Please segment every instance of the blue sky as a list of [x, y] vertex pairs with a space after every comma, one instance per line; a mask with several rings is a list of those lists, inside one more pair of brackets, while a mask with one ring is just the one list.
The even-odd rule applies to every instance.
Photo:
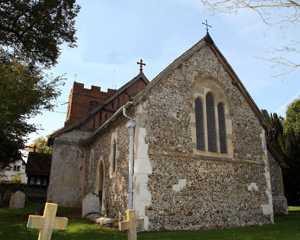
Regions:
[[[67, 104], [69, 94], [76, 76], [76, 81], [84, 84], [87, 89], [92, 85], [101, 86], [101, 90], [105, 91], [109, 88], [119, 88], [139, 73], [139, 67], [137, 63], [141, 58], [145, 62], [144, 73], [150, 81], [174, 60], [206, 35], [205, 26], [201, 23], [208, 19], [208, 24], [212, 26], [209, 30], [211, 36], [215, 43], [239, 77], [260, 109], [266, 109], [270, 112], [277, 112], [284, 117], [287, 103], [300, 96], [299, 69], [281, 78], [271, 77], [280, 73], [280, 67], [273, 68], [270, 62], [258, 59], [260, 57], [272, 57], [265, 51], [272, 51], [272, 48], [286, 43], [288, 39], [300, 39], [300, 32], [295, 26], [285, 33], [285, 39], [282, 31], [278, 26], [268, 29], [256, 12], [249, 10], [241, 10], [238, 15], [232, 14], [223, 14], [211, 15], [203, 6], [199, 0], [91, 0], [78, 0], [77, 3], [82, 6], [76, 22], [78, 42], [78, 48], [72, 49], [64, 46], [57, 65], [50, 70], [55, 76], [66, 74], [67, 80], [65, 85], [62, 89], [62, 94], [56, 102], [57, 106], [54, 112], [46, 112], [30, 120], [31, 123], [40, 124], [43, 129], [29, 136], [29, 142], [39, 136], [45, 136], [62, 127], [66, 118]], [[291, 55], [289, 59], [299, 59], [299, 55]], [[117, 84], [113, 84], [113, 76]]]

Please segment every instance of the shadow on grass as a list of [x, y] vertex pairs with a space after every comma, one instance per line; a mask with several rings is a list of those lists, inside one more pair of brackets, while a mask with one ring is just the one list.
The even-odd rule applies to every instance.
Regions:
[[[193, 240], [203, 239], [208, 240], [230, 240], [234, 239], [241, 240], [300, 240], [300, 207], [294, 207], [288, 215], [275, 216], [275, 224], [261, 226], [232, 229], [215, 230], [207, 231], [203, 230], [197, 231], [185, 231], [171, 232], [167, 231], [161, 232], [148, 232], [138, 233], [138, 240], [148, 240], [157, 239], [174, 240], [178, 239]], [[81, 240], [85, 239], [90, 240], [99, 239], [106, 240], [110, 239], [125, 240], [127, 239], [127, 234], [119, 231], [115, 228], [108, 228], [95, 225], [86, 220], [81, 218], [81, 209], [69, 208], [61, 208], [59, 207], [57, 215], [66, 217], [70, 220], [66, 231], [57, 230], [53, 231], [52, 240]], [[0, 240], [14, 240], [18, 239], [27, 240], [31, 240], [38, 239], [39, 230], [26, 228], [27, 221], [30, 214], [34, 215], [37, 205], [28, 205], [23, 209], [16, 209], [0, 208]]]

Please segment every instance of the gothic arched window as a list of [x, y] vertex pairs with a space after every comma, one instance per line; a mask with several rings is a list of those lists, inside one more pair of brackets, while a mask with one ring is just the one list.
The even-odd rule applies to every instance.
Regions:
[[218, 157], [225, 158], [233, 158], [232, 129], [232, 121], [230, 112], [231, 110], [231, 104], [224, 87], [220, 82], [210, 77], [196, 80], [191, 90], [190, 97], [191, 102], [190, 106], [191, 136], [193, 154], [200, 156]]
[[197, 146], [197, 150], [201, 150], [204, 151], [205, 149], [204, 133], [204, 129], [203, 112], [203, 104], [200, 98], [197, 98], [195, 101], [195, 109], [196, 127], [196, 137], [197, 143], [196, 141]]
[[206, 96], [206, 104], [207, 122], [207, 127], [208, 145], [208, 151], [211, 152], [217, 152], [217, 148], [216, 131], [215, 112], [214, 102], [214, 98], [212, 94], [210, 93], [209, 92]]
[[226, 129], [225, 116], [224, 107], [222, 103], [219, 103], [218, 106], [218, 114], [219, 128], [219, 132], [220, 148], [220, 152], [223, 153], [227, 153], [227, 144]]

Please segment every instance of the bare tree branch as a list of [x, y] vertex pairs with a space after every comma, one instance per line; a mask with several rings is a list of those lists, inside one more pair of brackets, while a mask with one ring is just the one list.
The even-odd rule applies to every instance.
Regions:
[[[200, 0], [206, 6], [208, 11], [212, 12], [212, 14], [223, 13], [233, 13], [237, 14], [240, 9], [251, 9], [257, 12], [263, 21], [268, 27], [266, 31], [275, 26], [279, 26], [283, 33], [283, 37], [286, 38], [287, 32], [292, 26], [296, 28], [299, 21], [300, 15], [300, 0], [232, 0]], [[281, 76], [286, 74], [292, 72], [300, 67], [300, 64], [288, 59], [288, 53], [300, 53], [299, 47], [300, 41], [290, 39], [291, 43], [285, 46], [274, 47], [274, 51], [268, 53], [274, 54], [278, 54], [279, 56], [268, 58], [260, 58], [274, 63], [273, 67], [281, 66], [289, 69], [290, 70], [283, 69], [284, 73], [275, 76]], [[281, 9], [287, 9], [287, 12], [282, 13]]]

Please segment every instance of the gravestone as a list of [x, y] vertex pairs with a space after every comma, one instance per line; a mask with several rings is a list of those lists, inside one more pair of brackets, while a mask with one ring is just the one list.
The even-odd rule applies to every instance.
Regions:
[[101, 214], [100, 213], [100, 206], [99, 197], [91, 193], [90, 193], [84, 197], [82, 204], [82, 216], [83, 218], [90, 214], [95, 213]]
[[9, 203], [11, 196], [11, 190], [9, 189], [5, 191], [3, 197], [3, 203], [6, 203], [4, 204]]
[[9, 208], [24, 208], [25, 202], [25, 194], [23, 192], [19, 191], [18, 191], [13, 194], [12, 194], [10, 199]]
[[67, 227], [68, 220], [67, 218], [57, 217], [56, 216], [58, 205], [53, 203], [46, 203], [46, 204], [43, 216], [30, 215], [28, 219], [27, 228], [35, 228], [40, 229], [38, 240], [51, 240], [52, 232], [54, 230], [65, 230]]

